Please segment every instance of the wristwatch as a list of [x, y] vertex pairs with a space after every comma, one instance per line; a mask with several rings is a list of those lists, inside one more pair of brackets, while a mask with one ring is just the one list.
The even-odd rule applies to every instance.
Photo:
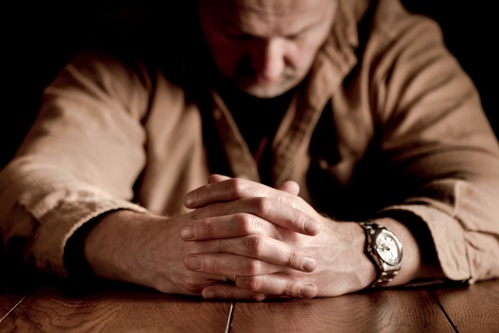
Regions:
[[368, 255], [378, 269], [378, 275], [370, 287], [377, 287], [382, 286], [390, 282], [397, 275], [401, 268], [401, 263], [403, 252], [401, 243], [394, 233], [390, 231], [386, 228], [375, 223], [369, 222], [360, 222], [359, 224], [363, 227], [366, 233], [366, 251]]

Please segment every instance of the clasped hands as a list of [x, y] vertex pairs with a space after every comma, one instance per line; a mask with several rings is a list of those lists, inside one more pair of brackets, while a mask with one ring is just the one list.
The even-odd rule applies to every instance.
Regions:
[[[363, 243], [360, 228], [352, 223], [339, 223], [321, 215], [302, 199], [298, 197], [299, 187], [296, 182], [287, 182], [275, 189], [252, 181], [217, 175], [211, 175], [207, 184], [187, 194], [184, 201], [186, 207], [192, 209], [189, 220], [180, 227], [180, 236], [188, 250], [183, 260], [184, 268], [193, 273], [188, 280], [192, 288], [200, 287], [201, 295], [205, 298], [262, 300], [268, 298], [289, 297], [298, 298], [337, 295], [361, 289], [370, 281], [361, 278], [357, 269], [360, 263], [352, 264], [352, 250], [362, 255]], [[227, 283], [227, 276], [236, 276], [234, 283]]]

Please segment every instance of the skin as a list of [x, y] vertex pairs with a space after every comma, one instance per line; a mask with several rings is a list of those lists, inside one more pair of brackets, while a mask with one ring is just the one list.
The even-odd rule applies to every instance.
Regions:
[[[365, 253], [365, 233], [357, 223], [334, 220], [321, 214], [298, 196], [299, 188], [297, 183], [290, 181], [273, 188], [247, 180], [212, 174], [205, 185], [185, 195], [185, 206], [191, 211], [184, 215], [168, 217], [122, 210], [105, 214], [86, 237], [83, 253], [96, 276], [130, 282], [150, 287], [166, 293], [196, 295], [206, 298], [259, 300], [284, 297], [305, 298], [335, 296], [357, 291], [368, 287], [376, 277], [376, 269]], [[334, 20], [336, 12], [336, 1], [326, 0], [220, 0], [214, 1], [200, 0], [199, 13], [202, 27], [220, 73], [241, 90], [257, 97], [264, 98], [280, 95], [299, 83], [307, 73]], [[391, 219], [379, 219], [376, 223], [386, 226], [398, 236], [405, 248], [401, 271], [389, 285], [401, 285], [418, 278], [439, 277], [439, 272], [424, 264], [416, 240], [403, 224]], [[227, 276], [237, 275], [235, 284], [227, 283]]]
[[253, 96], [261, 98], [271, 98], [282, 94], [299, 84], [309, 71], [317, 52], [329, 34], [336, 12], [337, 2], [330, 0], [308, 0], [304, 1], [292, 0], [269, 1], [245, 0], [241, 1], [225, 0], [200, 0], [199, 5], [199, 16], [202, 29], [216, 65], [220, 73], [226, 78], [228, 83]]
[[[284, 297], [303, 298], [336, 296], [360, 290], [369, 286], [376, 277], [375, 267], [364, 253], [365, 233], [356, 223], [335, 221], [320, 214], [298, 196], [299, 188], [295, 182], [287, 182], [275, 189], [252, 181], [213, 174], [208, 180], [207, 184], [187, 194], [185, 198], [185, 205], [193, 210], [189, 213], [171, 218], [122, 210], [105, 215], [89, 234], [85, 243], [85, 255], [96, 276], [144, 285], [166, 293], [196, 295], [206, 298], [253, 300]], [[389, 285], [401, 285], [417, 278], [437, 277], [422, 261], [417, 242], [409, 231], [399, 222], [389, 219], [375, 221], [387, 227], [398, 235], [404, 245], [404, 257], [401, 271]], [[236, 275], [236, 286], [226, 282], [229, 275]]]

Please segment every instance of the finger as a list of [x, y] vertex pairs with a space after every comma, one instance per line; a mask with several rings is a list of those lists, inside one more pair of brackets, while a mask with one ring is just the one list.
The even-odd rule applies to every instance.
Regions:
[[187, 255], [184, 260], [184, 267], [188, 270], [207, 274], [224, 276], [231, 275], [246, 275], [244, 276], [276, 273], [283, 270], [283, 269], [273, 264], [256, 259], [233, 254], [223, 253], [202, 254], [198, 253]]
[[222, 299], [243, 300], [247, 300], [262, 301], [266, 299], [266, 295], [252, 292], [248, 290], [239, 288], [235, 286], [228, 284], [214, 284], [207, 287], [202, 290], [202, 297], [206, 299]]
[[[266, 236], [258, 235], [253, 235], [245, 237], [233, 238], [220, 241], [212, 241], [204, 242], [202, 252], [198, 250], [195, 255], [191, 255], [187, 257], [188, 261], [195, 257], [197, 271], [215, 274], [238, 274], [249, 275], [264, 274], [270, 272], [262, 269], [267, 269], [267, 266], [261, 266], [260, 262], [301, 271], [306, 272], [313, 272], [316, 268], [316, 262], [312, 256], [305, 252], [296, 250], [293, 246]], [[274, 266], [271, 271], [275, 271]]]
[[261, 294], [292, 297], [293, 298], [314, 298], [317, 294], [317, 288], [314, 284], [303, 282], [285, 275], [273, 274], [268, 275], [246, 276], [237, 276], [236, 283], [237, 287], [248, 290], [256, 294]]
[[209, 176], [208, 180], [208, 184], [218, 183], [226, 180], [230, 179], [230, 177], [223, 175], [217, 174], [213, 174]]
[[198, 188], [188, 193], [184, 198], [184, 205], [188, 208], [198, 208], [218, 202], [223, 202], [232, 201], [244, 198], [255, 197], [265, 197], [272, 198], [285, 204], [291, 207], [299, 209], [310, 214], [316, 214], [315, 210], [301, 198], [297, 196], [299, 189], [299, 185], [292, 181], [285, 182], [278, 188], [274, 188], [249, 180], [238, 178], [229, 178], [222, 180], [224, 176], [217, 175], [212, 180], [221, 180], [218, 182], [213, 182]]
[[[291, 245], [273, 238], [262, 235], [251, 235], [246, 237], [232, 238], [218, 242], [218, 249], [224, 253], [231, 253], [246, 257], [257, 259], [261, 261], [283, 267], [306, 272], [313, 272], [316, 268], [316, 262], [311, 255], [303, 251], [299, 251]], [[253, 273], [258, 275], [258, 272]]]
[[[223, 202], [235, 200], [243, 198], [254, 197], [270, 197], [283, 200], [283, 192], [262, 184], [248, 180], [239, 178], [229, 178], [225, 180], [218, 176], [214, 176], [212, 180], [223, 180], [218, 182], [211, 182], [188, 193], [184, 199], [184, 204], [189, 208], [197, 208], [216, 202]], [[285, 193], [289, 196], [289, 193]]]
[[301, 210], [289, 206], [277, 200], [266, 197], [251, 197], [225, 203], [217, 203], [204, 207], [193, 212], [193, 218], [198, 219], [203, 219], [217, 216], [234, 215], [241, 213], [247, 213], [255, 215], [267, 221], [282, 227], [302, 234], [314, 236], [318, 234], [320, 230], [320, 226], [318, 222], [313, 220], [310, 216]]
[[300, 188], [298, 184], [294, 181], [289, 181], [285, 182], [279, 186], [275, 187], [278, 189], [282, 191], [284, 191], [296, 196], [299, 194]]
[[219, 216], [199, 219], [183, 226], [180, 231], [181, 238], [185, 241], [200, 241], [214, 239], [234, 238], [243, 236], [259, 234], [264, 234], [277, 237], [277, 230], [278, 226], [263, 219], [253, 214], [243, 213], [240, 214]]

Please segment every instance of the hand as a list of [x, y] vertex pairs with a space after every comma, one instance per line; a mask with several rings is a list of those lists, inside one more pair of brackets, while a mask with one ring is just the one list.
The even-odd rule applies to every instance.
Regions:
[[[281, 240], [285, 238], [292, 243], [297, 234], [312, 235], [319, 233], [318, 224], [302, 211], [275, 200], [249, 195], [248, 197], [237, 200], [222, 201], [196, 208], [191, 214], [197, 220], [193, 223], [184, 225], [181, 231], [181, 236], [184, 240], [202, 245], [203, 243], [217, 241], [219, 252], [215, 253], [211, 251], [199, 252], [201, 256], [196, 254], [187, 256], [185, 261], [186, 267], [194, 271], [200, 271], [223, 276], [232, 275], [245, 271], [247, 275], [273, 274], [274, 278], [278, 279], [278, 274], [283, 268], [306, 272], [315, 270], [315, 262], [308, 253], [288, 245]], [[278, 292], [293, 297], [313, 297], [317, 293], [314, 285], [288, 285], [291, 289]], [[250, 290], [236, 289], [233, 298], [244, 299], [262, 299], [263, 295]], [[282, 186], [285, 190], [298, 193], [299, 189], [293, 181]], [[214, 184], [222, 176], [214, 176], [209, 178], [209, 183]], [[207, 264], [206, 257], [201, 253], [208, 253], [212, 261]], [[209, 288], [203, 296], [208, 297]], [[204, 187], [198, 190], [211, 190]], [[280, 288], [287, 288], [285, 284]], [[188, 194], [186, 201], [190, 198]]]
[[[268, 297], [306, 297], [338, 295], [362, 289], [367, 286], [375, 278], [375, 268], [364, 253], [364, 245], [365, 237], [362, 228], [355, 223], [337, 222], [321, 215], [302, 199], [298, 197], [299, 187], [295, 182], [287, 182], [276, 189], [251, 181], [240, 179], [232, 179], [218, 175], [212, 175], [207, 185], [193, 191], [186, 196], [185, 201], [186, 206], [194, 209], [195, 221], [185, 224], [181, 230], [181, 237], [187, 242], [201, 243], [211, 240], [218, 240], [224, 253], [200, 252], [186, 256], [185, 263], [187, 268], [205, 273], [237, 276], [236, 286], [218, 283], [208, 286], [203, 290], [202, 295], [207, 298], [245, 298], [262, 299]], [[197, 267], [189, 265], [193, 257], [196, 261]]]
[[85, 256], [95, 275], [99, 277], [133, 283], [153, 288], [166, 293], [178, 294], [199, 295], [205, 286], [225, 280], [225, 276], [195, 273], [186, 269], [183, 262], [185, 256], [200, 250], [200, 245], [203, 251], [216, 250], [216, 243], [212, 249], [208, 243], [201, 245], [182, 241], [179, 236], [180, 228], [186, 223], [192, 223], [189, 214], [171, 218], [150, 214], [138, 213], [128, 210], [118, 210], [104, 215], [87, 236], [84, 247]]
[[[141, 214], [126, 210], [112, 212], [105, 215], [88, 235], [85, 242], [85, 256], [95, 274], [100, 277], [130, 282], [150, 287], [166, 293], [198, 295], [208, 286], [225, 281], [231, 270], [222, 269], [223, 274], [213, 271], [204, 272], [202, 268], [196, 268], [196, 253], [210, 253], [224, 262], [228, 259], [241, 265], [263, 268], [262, 261], [245, 257], [245, 262], [238, 259], [256, 245], [253, 239], [248, 238], [244, 244], [232, 236], [239, 233], [243, 235], [247, 233], [239, 224], [230, 224], [237, 227], [227, 231], [230, 237], [219, 237], [191, 242], [185, 242], [178, 236], [182, 233], [186, 238], [186, 226], [197, 225], [197, 221], [218, 221], [223, 224], [226, 220], [225, 216], [251, 216], [257, 219], [251, 212], [258, 213], [259, 206], [252, 207], [254, 200], [250, 200], [244, 203], [238, 201], [209, 205], [180, 216], [168, 218], [150, 214]], [[287, 214], [280, 214], [273, 219], [276, 224], [266, 224], [273, 229], [279, 228], [293, 234], [300, 233], [317, 233], [315, 222], [309, 222], [309, 217], [299, 211], [292, 213], [289, 209]], [[307, 263], [308, 254], [289, 250], [289, 254], [285, 254], [281, 257], [271, 256], [261, 253], [259, 257], [268, 259], [267, 272], [273, 272], [278, 265], [287, 265], [293, 269], [309, 271], [315, 268]], [[246, 291], [243, 298], [261, 298], [260, 295]], [[276, 245], [266, 242], [270, 255]], [[235, 269], [233, 273], [238, 273], [240, 269]]]

